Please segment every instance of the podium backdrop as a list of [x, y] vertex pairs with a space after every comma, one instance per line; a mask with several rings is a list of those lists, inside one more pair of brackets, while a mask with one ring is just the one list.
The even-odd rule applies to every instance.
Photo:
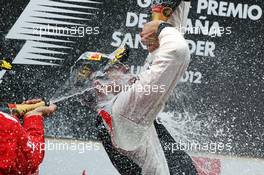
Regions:
[[[169, 125], [176, 130], [179, 137], [200, 142], [213, 142], [230, 144], [218, 153], [255, 157], [264, 157], [263, 151], [264, 99], [264, 62], [263, 13], [264, 5], [262, 0], [232, 0], [228, 1], [198, 0], [192, 2], [192, 6], [188, 21], [188, 29], [186, 34], [192, 55], [191, 63], [181, 82], [168, 102], [163, 115], [171, 116]], [[79, 0], [0, 0], [1, 6], [0, 26], [1, 38], [0, 56], [12, 59], [14, 64], [14, 69], [8, 72], [0, 70], [0, 103], [14, 102], [37, 97], [51, 98], [58, 88], [63, 85], [65, 81], [69, 76], [70, 68], [82, 53], [89, 51], [99, 51], [105, 53], [112, 53], [120, 44], [125, 43], [131, 47], [131, 53], [129, 63], [134, 73], [140, 72], [147, 54], [146, 48], [140, 43], [139, 33], [142, 29], [142, 24], [149, 20], [150, 6], [150, 1], [138, 0], [129, 1], [117, 0], [103, 0], [99, 1]], [[81, 106], [76, 100], [59, 103], [59, 108], [55, 116], [46, 120], [46, 134], [50, 136], [67, 138], [90, 139], [97, 139], [95, 112]]]

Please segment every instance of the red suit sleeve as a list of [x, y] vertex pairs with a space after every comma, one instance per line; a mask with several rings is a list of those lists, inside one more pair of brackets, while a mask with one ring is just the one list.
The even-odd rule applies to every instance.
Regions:
[[43, 117], [40, 115], [30, 115], [32, 116], [27, 116], [24, 120], [24, 133], [25, 137], [22, 137], [22, 143], [25, 156], [27, 157], [28, 162], [28, 166], [31, 172], [35, 172], [38, 168], [44, 157], [44, 151], [45, 147], [44, 142], [45, 144], [44, 137], [44, 130]]

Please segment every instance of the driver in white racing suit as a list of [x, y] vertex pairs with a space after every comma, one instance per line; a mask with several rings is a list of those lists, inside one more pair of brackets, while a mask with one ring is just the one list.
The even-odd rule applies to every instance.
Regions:
[[[102, 118], [105, 125], [111, 136], [111, 141], [115, 150], [129, 158], [139, 166], [143, 175], [169, 175], [170, 171], [154, 125], [154, 121], [159, 113], [161, 112], [165, 103], [186, 70], [190, 61], [190, 54], [188, 46], [180, 29], [184, 27], [190, 7], [190, 2], [181, 1], [167, 22], [156, 20], [145, 25], [141, 34], [143, 43], [147, 45], [150, 53], [145, 64], [146, 70], [139, 74], [136, 80], [132, 83], [130, 87], [118, 93], [111, 93], [116, 96], [107, 104], [103, 104], [99, 110], [99, 114]], [[122, 78], [115, 75], [118, 75], [110, 71], [113, 82], [120, 85], [123, 83]], [[99, 88], [111, 87], [113, 90], [113, 84], [105, 84], [99, 80], [96, 84], [98, 88], [98, 93], [103, 91]], [[143, 89], [148, 89], [148, 91], [141, 90]], [[157, 35], [156, 39], [152, 37]], [[103, 94], [107, 96], [108, 94]]]

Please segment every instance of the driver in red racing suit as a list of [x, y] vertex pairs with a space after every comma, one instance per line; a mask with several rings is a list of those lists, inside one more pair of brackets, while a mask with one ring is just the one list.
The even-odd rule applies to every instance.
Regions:
[[[43, 116], [48, 116], [56, 110], [56, 105], [51, 105], [48, 107], [40, 107], [30, 112], [26, 113], [23, 117], [24, 122], [21, 126], [19, 119], [15, 116], [10, 115], [0, 111], [0, 175], [38, 175], [38, 168], [44, 157], [44, 133]], [[30, 100], [25, 102], [27, 104], [31, 104], [40, 102], [42, 100]]]

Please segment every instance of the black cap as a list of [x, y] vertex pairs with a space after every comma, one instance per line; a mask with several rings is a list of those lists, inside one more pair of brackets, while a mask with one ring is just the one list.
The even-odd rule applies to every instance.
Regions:
[[152, 0], [152, 5], [161, 5], [165, 7], [170, 7], [173, 11], [176, 10], [176, 9], [180, 4], [182, 1], [183, 0]]

